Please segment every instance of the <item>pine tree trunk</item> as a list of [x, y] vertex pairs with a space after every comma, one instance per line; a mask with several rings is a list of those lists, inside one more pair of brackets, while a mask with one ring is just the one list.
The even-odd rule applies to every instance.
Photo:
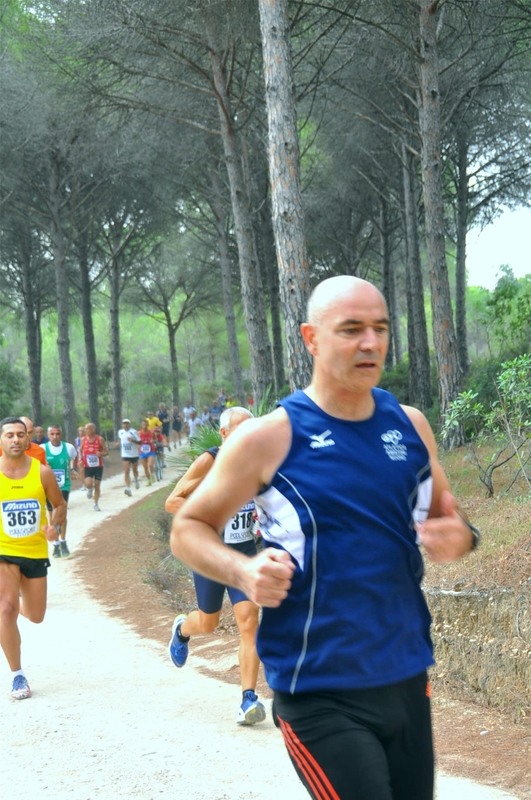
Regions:
[[433, 404], [429, 346], [424, 301], [424, 292], [419, 243], [418, 220], [418, 208], [416, 182], [415, 158], [404, 144], [402, 152], [403, 162], [403, 178], [404, 212], [406, 239], [406, 284], [408, 323], [409, 396], [409, 402], [422, 410], [430, 408]]
[[245, 186], [240, 149], [235, 129], [229, 93], [224, 72], [221, 55], [216, 43], [211, 23], [205, 14], [204, 21], [209, 41], [211, 66], [219, 112], [226, 167], [228, 175], [241, 278], [241, 286], [246, 328], [248, 333], [253, 392], [256, 404], [261, 401], [273, 380], [272, 359], [265, 310], [263, 300], [263, 291], [253, 234], [249, 197]]
[[65, 440], [73, 442], [77, 433], [74, 387], [70, 351], [69, 326], [69, 285], [66, 266], [66, 242], [62, 226], [61, 211], [62, 203], [60, 165], [55, 161], [52, 166], [52, 170], [50, 178], [50, 200], [51, 228], [50, 235], [54, 265], [58, 335], [57, 336], [58, 358], [58, 371], [61, 377], [63, 406], [63, 413]]
[[466, 303], [466, 245], [468, 210], [468, 148], [466, 143], [460, 136], [458, 144], [458, 179], [457, 204], [456, 279], [455, 298], [456, 316], [456, 328], [459, 362], [463, 376], [468, 375], [469, 361], [467, 338]]
[[84, 336], [87, 371], [88, 404], [89, 408], [89, 418], [99, 431], [100, 422], [99, 415], [98, 380], [96, 352], [92, 313], [90, 272], [87, 253], [87, 238], [86, 231], [84, 230], [79, 233], [77, 244], [79, 264], [81, 295], [80, 300]]
[[230, 363], [234, 389], [234, 393], [240, 406], [245, 404], [245, 396], [242, 367], [237, 335], [232, 287], [232, 274], [231, 263], [226, 226], [226, 221], [219, 180], [219, 175], [214, 167], [211, 171], [212, 192], [211, 203], [215, 219], [220, 266], [222, 297], [226, 324]]
[[24, 302], [24, 319], [28, 366], [32, 404], [32, 418], [36, 426], [42, 424], [43, 418], [41, 387], [42, 348], [40, 333], [40, 316], [37, 312], [34, 288], [34, 276], [32, 272], [31, 257], [31, 235], [29, 231], [23, 231], [20, 236], [19, 247], [20, 259], [19, 263], [22, 277], [22, 286]]
[[114, 435], [121, 427], [123, 397], [121, 375], [121, 349], [119, 320], [120, 284], [121, 280], [120, 259], [120, 235], [113, 230], [113, 249], [110, 266], [110, 340], [111, 362], [112, 398], [112, 408]]
[[[427, 247], [430, 277], [434, 343], [438, 375], [440, 414], [442, 418], [461, 390], [461, 371], [458, 359], [445, 251], [441, 150], [440, 105], [436, 32], [437, 3], [432, 0], [420, 0], [420, 83], [421, 87], [419, 109], [421, 141], [421, 156]], [[463, 443], [460, 429], [456, 428], [456, 435], [449, 444], [453, 447]]]
[[275, 241], [272, 222], [270, 203], [264, 202], [260, 214], [260, 223], [264, 268], [267, 281], [273, 343], [273, 358], [276, 392], [277, 398], [287, 381], [284, 365], [284, 349], [282, 335], [279, 276], [275, 247]]
[[178, 362], [176, 346], [176, 335], [177, 329], [172, 322], [170, 309], [165, 309], [165, 317], [169, 342], [170, 357], [172, 376], [172, 391], [173, 405], [180, 406], [179, 397], [179, 379]]
[[380, 217], [379, 222], [380, 244], [381, 276], [381, 284], [382, 292], [387, 304], [390, 321], [390, 328], [389, 345], [385, 363], [385, 368], [390, 371], [396, 363], [395, 356], [395, 343], [393, 319], [394, 305], [392, 301], [391, 274], [390, 244], [389, 240], [388, 219], [388, 214], [387, 205], [384, 199], [380, 197]]
[[269, 137], [269, 162], [273, 224], [279, 273], [280, 292], [285, 328], [291, 389], [304, 388], [311, 380], [311, 360], [300, 335], [300, 325], [306, 318], [306, 305], [310, 290], [300, 186], [300, 158], [290, 45], [289, 22], [286, 0], [259, 0]]

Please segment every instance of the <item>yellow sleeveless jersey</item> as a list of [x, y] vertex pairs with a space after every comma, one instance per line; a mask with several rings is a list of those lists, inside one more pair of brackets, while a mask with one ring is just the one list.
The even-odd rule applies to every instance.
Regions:
[[47, 523], [45, 505], [46, 497], [40, 476], [40, 462], [32, 458], [28, 474], [21, 479], [10, 479], [0, 472], [0, 555], [6, 555], [29, 558], [48, 558], [48, 544], [42, 529]]

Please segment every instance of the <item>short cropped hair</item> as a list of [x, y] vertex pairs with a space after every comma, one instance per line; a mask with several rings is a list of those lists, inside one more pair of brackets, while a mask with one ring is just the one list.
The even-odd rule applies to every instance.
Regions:
[[25, 423], [19, 418], [14, 416], [9, 416], [0, 420], [0, 435], [3, 431], [4, 425], [20, 423], [24, 428], [27, 432], [27, 427]]
[[243, 407], [234, 406], [226, 409], [221, 414], [219, 423], [220, 427], [226, 429], [230, 429], [232, 416], [235, 414], [238, 415], [243, 415], [252, 418], [253, 416], [251, 412], [247, 409]]

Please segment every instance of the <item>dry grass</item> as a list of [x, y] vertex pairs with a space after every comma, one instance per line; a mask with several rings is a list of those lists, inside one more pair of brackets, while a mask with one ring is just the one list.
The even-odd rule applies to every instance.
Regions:
[[[453, 489], [470, 518], [482, 533], [481, 547], [467, 558], [444, 567], [427, 565], [425, 587], [433, 619], [433, 637], [436, 650], [437, 665], [433, 677], [438, 689], [497, 708], [520, 720], [531, 715], [531, 548], [530, 525], [531, 497], [518, 492], [528, 491], [526, 485], [515, 486], [510, 495], [486, 499], [476, 471], [465, 449], [443, 455], [443, 463]], [[500, 475], [501, 485], [508, 475]]]

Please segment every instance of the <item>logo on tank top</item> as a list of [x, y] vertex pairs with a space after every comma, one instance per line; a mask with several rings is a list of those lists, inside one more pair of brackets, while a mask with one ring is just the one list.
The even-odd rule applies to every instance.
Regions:
[[399, 442], [402, 440], [402, 433], [396, 429], [394, 430], [390, 430], [380, 436], [383, 441], [385, 452], [392, 461], [407, 461], [407, 447]]
[[326, 447], [330, 446], [335, 445], [335, 440], [325, 438], [331, 434], [331, 430], [328, 430], [319, 435], [314, 435], [310, 436], [311, 441], [310, 446], [313, 449]]

